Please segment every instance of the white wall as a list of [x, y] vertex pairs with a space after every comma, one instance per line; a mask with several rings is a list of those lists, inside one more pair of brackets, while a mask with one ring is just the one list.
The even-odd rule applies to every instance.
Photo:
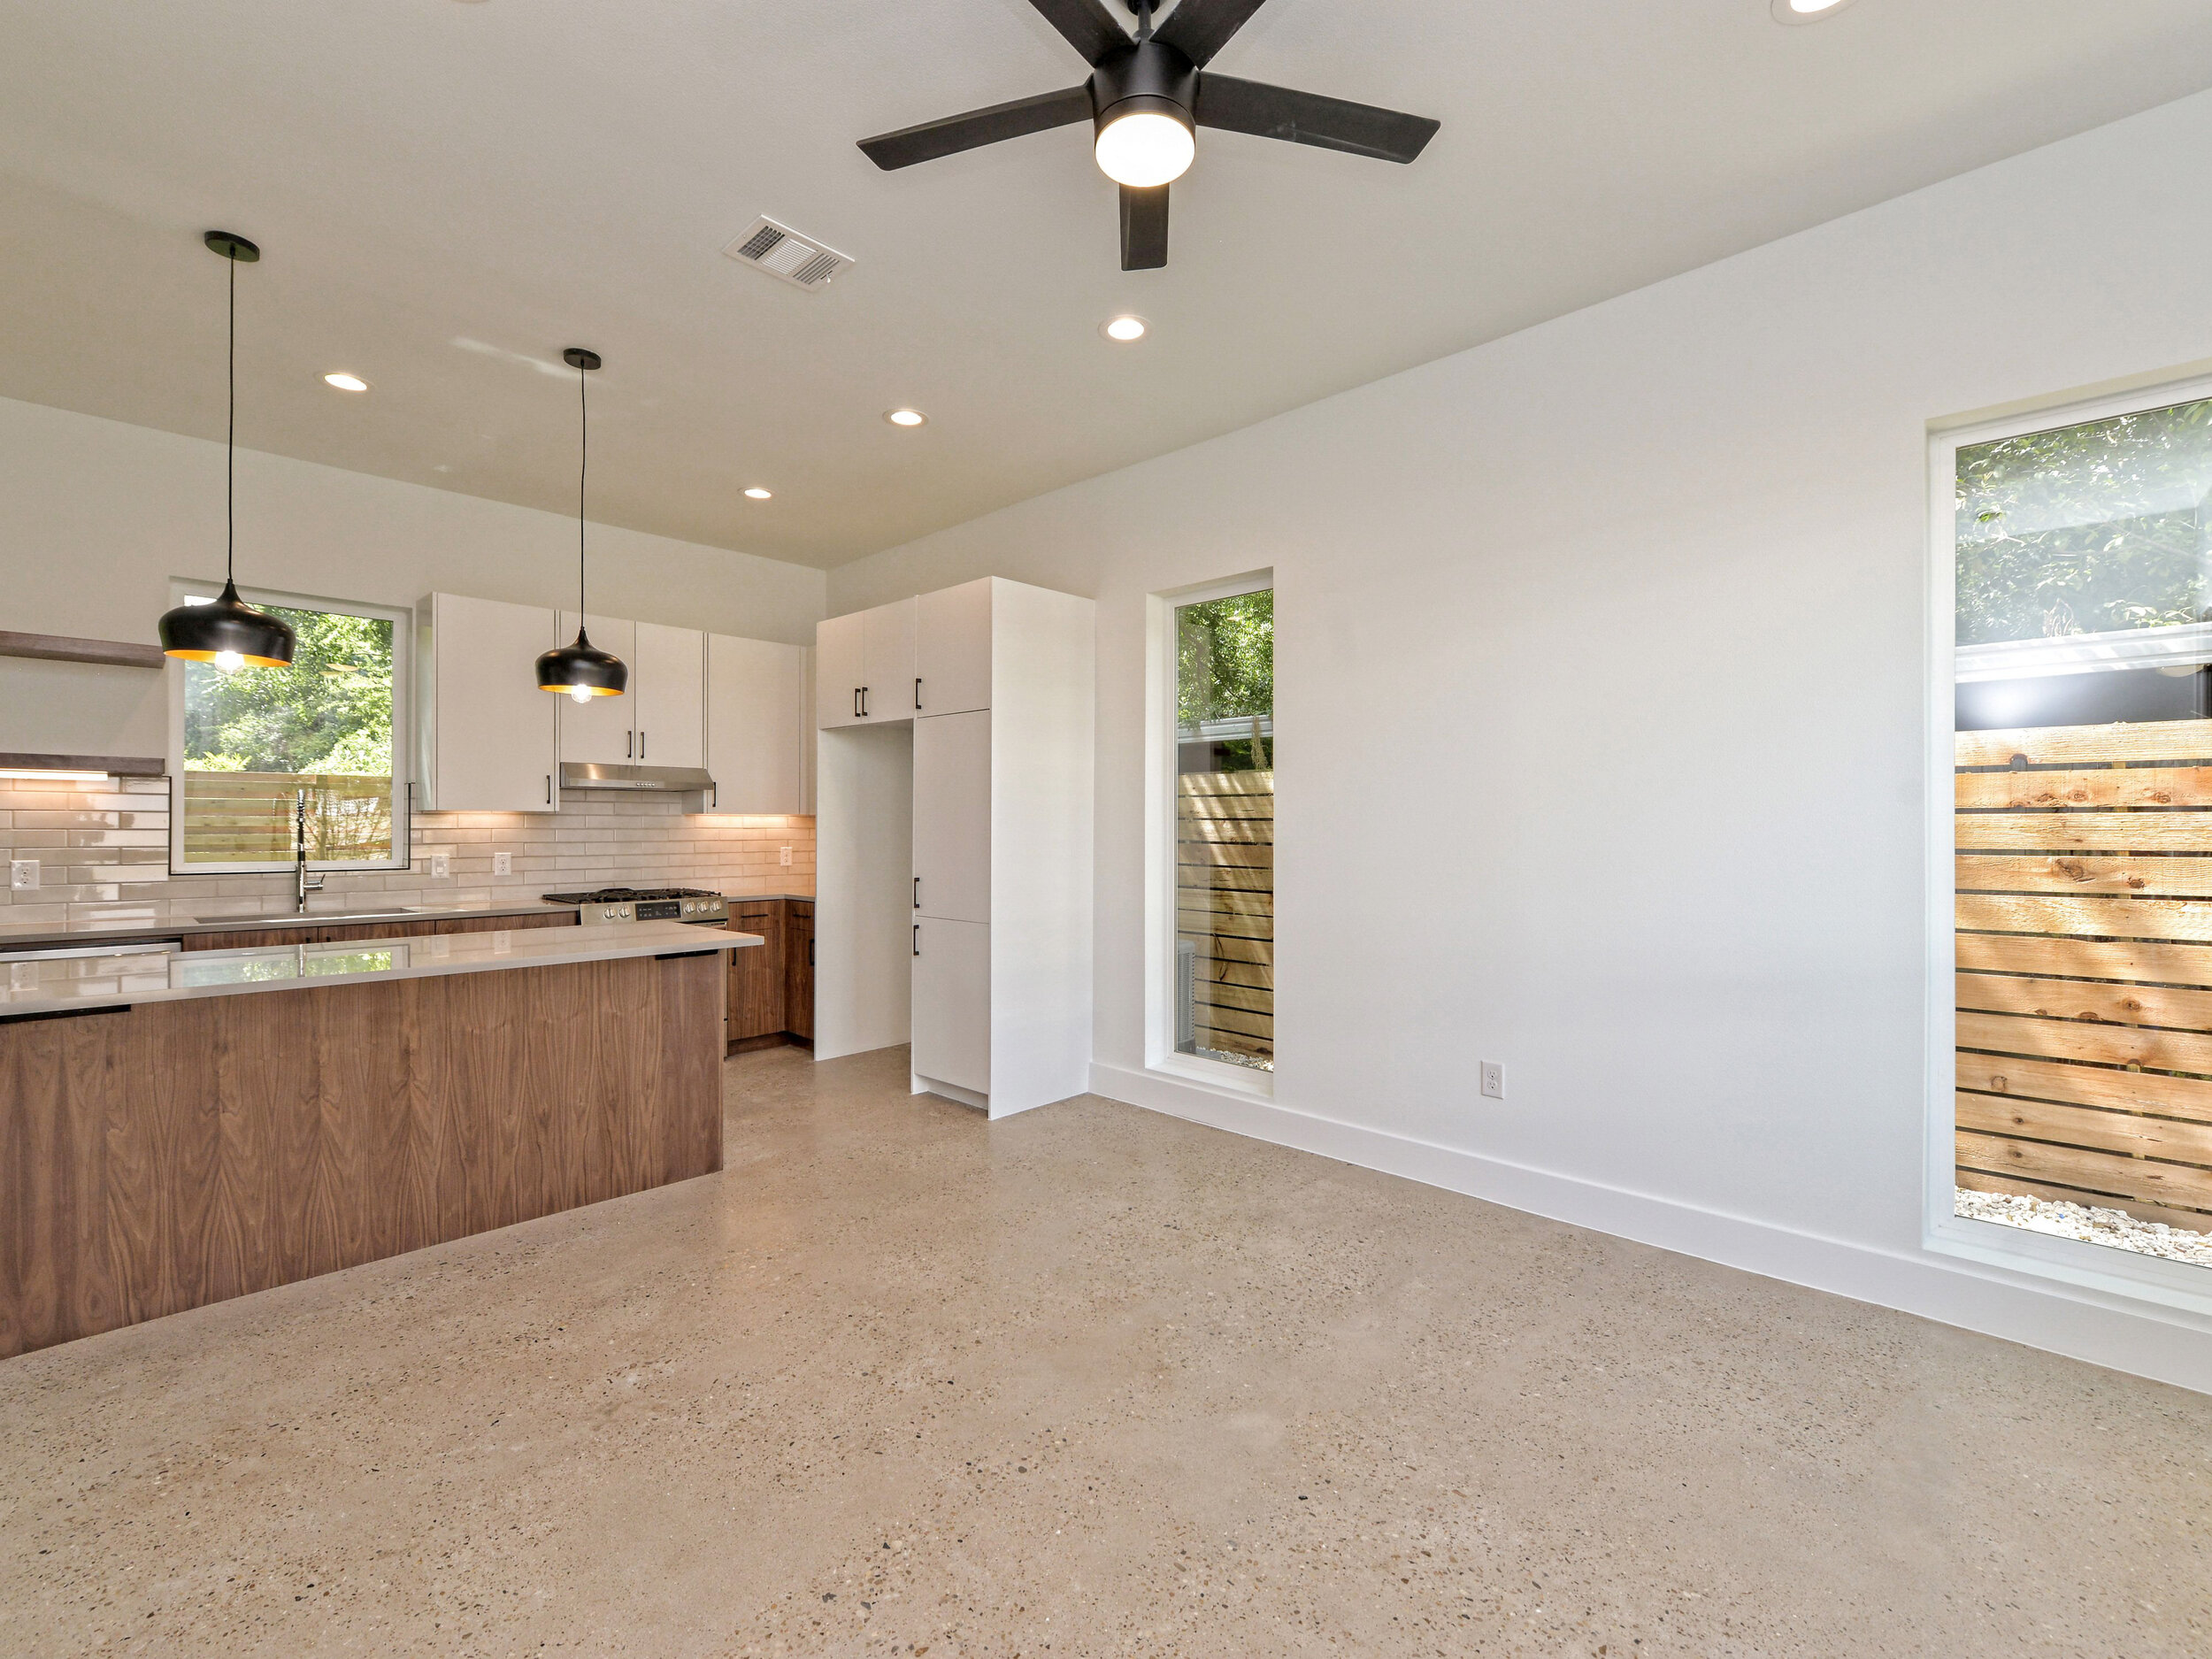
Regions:
[[[222, 445], [25, 403], [0, 399], [0, 629], [152, 642], [173, 577], [219, 577], [223, 567], [224, 472]], [[238, 454], [238, 570], [243, 586], [405, 606], [434, 589], [573, 610], [576, 536], [574, 518], [244, 449]], [[810, 644], [824, 607], [825, 575], [813, 568], [595, 524], [589, 532], [593, 611], [761, 639]], [[165, 695], [159, 675], [0, 659], [0, 749], [161, 755], [165, 739]], [[572, 457], [548, 456], [549, 468], [572, 467]]]
[[[2212, 354], [2212, 219], [2200, 211], [2211, 94], [2106, 128], [1190, 449], [1030, 502], [833, 572], [832, 613], [993, 573], [1070, 590], [1100, 601], [1096, 1086], [1101, 1090], [1620, 1233], [2202, 1387], [2212, 1386], [2212, 1330], [2203, 1322], [1926, 1255], [1922, 1249], [1926, 428], [1932, 419], [2187, 364]], [[1143, 1076], [1143, 596], [1268, 565], [1278, 573], [1277, 1104], [1210, 1097]], [[1477, 1099], [1476, 1059], [1509, 1066], [1509, 1102]]]

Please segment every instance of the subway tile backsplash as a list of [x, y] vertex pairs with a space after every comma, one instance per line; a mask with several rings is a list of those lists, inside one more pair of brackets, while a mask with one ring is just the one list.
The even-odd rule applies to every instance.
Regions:
[[[732, 894], [812, 893], [815, 875], [815, 820], [806, 817], [686, 816], [676, 795], [575, 795], [558, 814], [415, 813], [411, 825], [412, 869], [361, 873], [330, 872], [317, 909], [350, 894], [395, 904], [472, 903], [530, 900], [543, 893], [611, 885], [693, 886]], [[34, 780], [0, 780], [0, 843], [8, 862], [36, 860], [40, 887], [0, 892], [0, 925], [98, 919], [161, 924], [224, 914], [255, 915], [291, 901], [292, 875], [170, 875], [168, 863], [169, 785], [160, 779], [72, 785]], [[450, 875], [434, 881], [428, 874], [434, 852], [449, 856]], [[494, 875], [495, 855], [511, 854], [511, 873]]]

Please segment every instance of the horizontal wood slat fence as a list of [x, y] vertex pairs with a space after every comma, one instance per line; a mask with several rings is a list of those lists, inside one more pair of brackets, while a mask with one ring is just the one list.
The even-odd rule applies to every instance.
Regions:
[[1956, 736], [1956, 1177], [1959, 1187], [2119, 1209], [2173, 1225], [2212, 1233], [2212, 720], [1962, 733]]
[[183, 838], [187, 863], [244, 863], [287, 861], [294, 857], [293, 830], [296, 790], [308, 790], [308, 849], [311, 861], [384, 859], [392, 856], [391, 779], [380, 777], [186, 772]]
[[1273, 788], [1271, 771], [1181, 774], [1178, 781], [1178, 938], [1196, 947], [1194, 1034], [1199, 1047], [1272, 1063]]

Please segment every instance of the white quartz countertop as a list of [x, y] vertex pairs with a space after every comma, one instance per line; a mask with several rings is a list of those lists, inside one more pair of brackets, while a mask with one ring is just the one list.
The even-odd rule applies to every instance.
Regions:
[[[291, 907], [204, 918], [176, 918], [165, 921], [115, 920], [97, 916], [28, 924], [0, 923], [0, 952], [81, 944], [174, 940], [185, 935], [332, 926], [431, 923], [446, 920], [578, 912], [578, 906], [549, 904], [537, 899], [459, 903], [435, 903], [379, 910], [372, 897], [362, 897], [354, 907], [337, 898], [302, 914]], [[728, 895], [731, 906], [782, 901], [813, 903], [815, 895], [792, 893]]]
[[540, 928], [307, 946], [0, 961], [0, 1020], [217, 995], [264, 993], [381, 979], [420, 978], [749, 948], [764, 942], [758, 935], [667, 921], [578, 927]]

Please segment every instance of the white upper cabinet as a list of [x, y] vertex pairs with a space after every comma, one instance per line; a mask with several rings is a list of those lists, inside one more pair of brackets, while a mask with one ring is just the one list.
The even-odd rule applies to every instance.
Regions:
[[913, 718], [915, 700], [917, 601], [910, 598], [862, 612], [864, 642], [862, 723], [883, 723]]
[[536, 657], [563, 641], [557, 618], [550, 610], [434, 593], [418, 608], [419, 694], [418, 702], [420, 807], [431, 810], [552, 811], [557, 803], [557, 715], [563, 700], [536, 688], [534, 666]]
[[916, 688], [916, 601], [911, 598], [825, 621], [817, 626], [817, 720], [821, 728], [906, 721], [914, 718]]
[[824, 728], [858, 724], [864, 653], [864, 613], [854, 613], [826, 620], [818, 625], [816, 655], [816, 701], [818, 723]]
[[706, 764], [706, 636], [701, 631], [648, 623], [635, 624], [635, 650], [629, 698], [635, 727], [637, 764], [658, 767], [702, 768]]
[[[634, 710], [639, 685], [635, 623], [589, 613], [584, 621], [593, 646], [620, 657], [631, 672], [628, 689], [622, 696], [595, 696], [580, 704], [567, 697], [559, 697], [559, 757], [564, 762], [636, 764]], [[576, 613], [561, 613], [560, 632], [563, 641], [572, 641], [579, 626]]]
[[993, 579], [987, 579], [921, 595], [916, 602], [916, 712], [924, 718], [985, 710], [991, 707]]
[[807, 799], [807, 757], [813, 745], [812, 727], [806, 717], [810, 652], [802, 647], [715, 634], [707, 637], [707, 768], [715, 782], [711, 810], [726, 813], [796, 815], [811, 810]]
[[987, 710], [961, 714], [925, 718], [916, 722], [913, 749], [914, 907], [922, 917], [979, 923], [991, 921], [992, 818], [994, 800], [992, 716]]

